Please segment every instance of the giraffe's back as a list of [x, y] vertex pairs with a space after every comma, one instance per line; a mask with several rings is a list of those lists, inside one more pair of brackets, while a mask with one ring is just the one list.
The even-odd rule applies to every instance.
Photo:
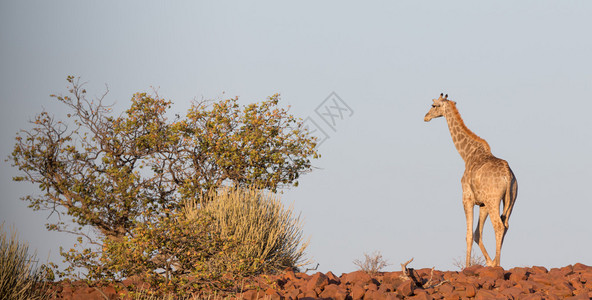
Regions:
[[486, 205], [492, 201], [499, 203], [498, 201], [505, 196], [508, 184], [512, 179], [513, 175], [509, 167], [508, 163], [504, 160], [491, 155], [473, 163], [470, 167], [470, 171], [469, 182], [476, 199], [475, 200], [477, 205]]

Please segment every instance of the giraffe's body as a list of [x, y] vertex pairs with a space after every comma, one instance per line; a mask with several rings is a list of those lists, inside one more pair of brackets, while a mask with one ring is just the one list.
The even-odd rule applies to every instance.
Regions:
[[[433, 100], [432, 108], [423, 119], [427, 122], [434, 118], [444, 116], [447, 121], [454, 145], [465, 162], [465, 170], [461, 181], [463, 192], [463, 204], [466, 216], [467, 228], [466, 240], [467, 244], [466, 266], [470, 265], [471, 252], [473, 240], [478, 244], [489, 266], [499, 266], [501, 249], [505, 235], [509, 227], [509, 219], [517, 194], [517, 181], [507, 162], [493, 155], [487, 142], [468, 129], [464, 123], [456, 107], [456, 103], [442, 96]], [[484, 222], [489, 215], [494, 229], [496, 241], [496, 253], [494, 261], [490, 258], [483, 244], [482, 235]], [[473, 235], [473, 211], [475, 205], [479, 206], [479, 221], [477, 227]], [[500, 205], [503, 200], [503, 210], [500, 214]]]

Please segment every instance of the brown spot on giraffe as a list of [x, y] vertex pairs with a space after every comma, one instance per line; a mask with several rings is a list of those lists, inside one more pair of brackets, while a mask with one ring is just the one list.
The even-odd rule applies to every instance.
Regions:
[[[517, 180], [507, 162], [494, 156], [491, 152], [489, 144], [466, 127], [456, 107], [456, 102], [447, 99], [442, 93], [438, 99], [433, 99], [432, 107], [424, 117], [424, 121], [428, 122], [432, 119], [444, 116], [446, 118], [453, 142], [460, 155], [465, 162], [465, 170], [461, 181], [463, 192], [463, 204], [465, 212], [467, 225], [466, 240], [467, 245], [466, 266], [469, 266], [473, 240], [478, 244], [486, 260], [488, 266], [499, 266], [502, 245], [509, 226], [509, 220], [517, 195]], [[496, 242], [496, 252], [494, 260], [490, 258], [483, 244], [482, 235], [484, 222], [489, 215], [494, 229]], [[473, 209], [475, 205], [479, 206], [479, 219], [477, 227], [473, 234]], [[500, 212], [500, 203], [503, 203], [503, 211]]]

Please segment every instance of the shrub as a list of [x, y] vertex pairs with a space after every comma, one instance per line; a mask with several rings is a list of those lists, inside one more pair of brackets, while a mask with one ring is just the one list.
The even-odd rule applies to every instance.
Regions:
[[300, 218], [294, 216], [292, 207], [286, 209], [275, 195], [255, 188], [221, 188], [204, 194], [201, 199], [185, 203], [179, 208], [164, 211], [158, 218], [144, 220], [135, 224], [132, 233], [119, 240], [111, 239], [104, 245], [101, 266], [104, 270], [103, 277], [120, 278], [129, 278], [136, 275], [157, 289], [156, 295], [165, 296], [172, 293], [180, 297], [184, 297], [205, 291], [235, 291], [244, 277], [264, 273], [270, 273], [287, 268], [296, 268], [305, 263], [303, 259], [307, 242], [303, 242]]
[[352, 262], [359, 267], [359, 270], [363, 271], [371, 275], [374, 275], [379, 272], [390, 264], [385, 259], [384, 260], [380, 251], [376, 251], [371, 254], [364, 253], [364, 261], [357, 259]]
[[299, 216], [294, 215], [292, 206], [285, 208], [277, 195], [255, 188], [224, 188], [211, 191], [199, 202], [188, 203], [185, 210], [188, 219], [197, 219], [202, 212], [212, 217], [217, 232], [222, 239], [235, 242], [233, 251], [227, 251], [212, 264], [225, 268], [224, 272], [230, 272], [242, 276], [252, 275], [262, 273], [271, 273], [289, 268], [297, 268], [309, 262], [304, 259], [304, 253], [309, 241], [304, 241], [302, 231], [302, 222]]
[[16, 232], [12, 229], [10, 235], [5, 231], [4, 224], [0, 224], [0, 294], [2, 299], [16, 300], [19, 299], [48, 299], [49, 296], [45, 288], [44, 279], [45, 275], [42, 268], [37, 268], [35, 261], [36, 257], [28, 253], [28, 245], [19, 242]]
[[155, 220], [146, 220], [137, 224], [131, 234], [120, 240], [109, 239], [102, 250], [104, 254], [101, 260], [101, 266], [105, 271], [103, 277], [118, 279], [136, 277], [156, 288], [158, 296], [163, 296], [169, 293], [185, 296], [195, 291], [206, 288], [216, 290], [232, 287], [233, 283], [223, 277], [221, 273], [211, 272], [211, 261], [223, 256], [225, 251], [230, 251], [232, 246], [231, 241], [223, 241], [215, 231], [210, 217], [200, 212], [198, 217], [191, 219], [186, 218], [184, 212], [178, 209], [165, 212]]

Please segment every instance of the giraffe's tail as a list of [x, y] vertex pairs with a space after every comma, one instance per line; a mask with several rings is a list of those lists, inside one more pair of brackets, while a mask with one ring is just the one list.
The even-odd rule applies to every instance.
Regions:
[[504, 198], [504, 202], [503, 200], [504, 205], [503, 212], [501, 218], [507, 231], [509, 227], [509, 218], [512, 212], [517, 196], [517, 191], [518, 187], [516, 178], [511, 170], [508, 165], [508, 172], [506, 192]]

